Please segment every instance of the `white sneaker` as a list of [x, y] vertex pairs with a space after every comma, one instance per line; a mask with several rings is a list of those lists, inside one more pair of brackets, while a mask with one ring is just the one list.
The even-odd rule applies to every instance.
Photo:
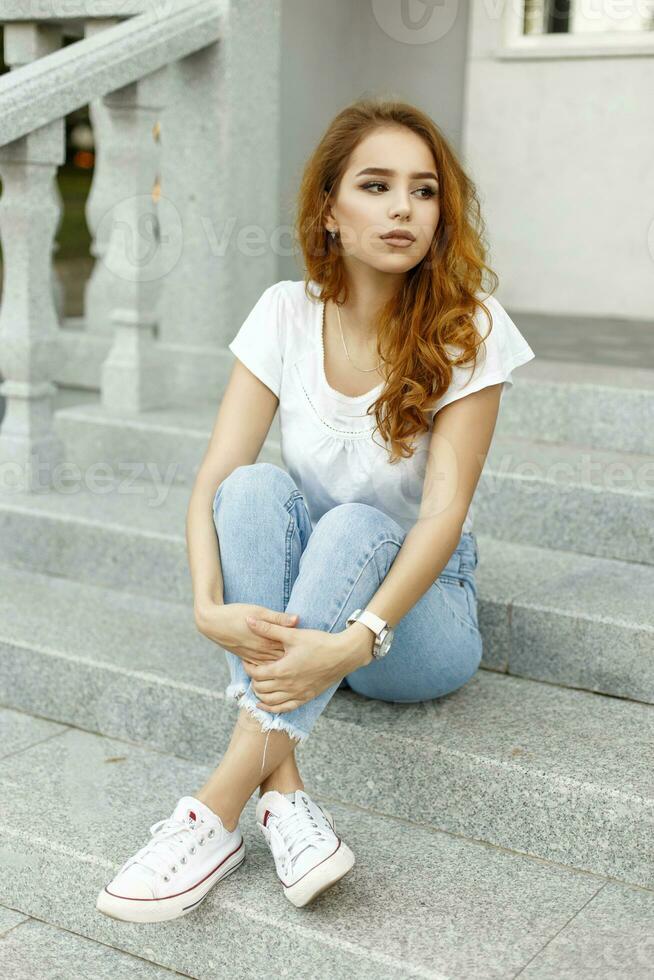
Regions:
[[354, 855], [348, 846], [336, 835], [334, 819], [328, 810], [312, 800], [304, 790], [295, 790], [292, 801], [285, 794], [272, 790], [265, 793], [259, 798], [256, 808], [256, 821], [273, 854], [277, 873], [284, 887], [284, 894], [297, 907], [302, 907], [343, 877], [355, 863]]
[[186, 914], [198, 906], [214, 884], [226, 877], [241, 865], [245, 857], [244, 842], [238, 825], [233, 831], [226, 830], [219, 816], [203, 803], [191, 796], [184, 796], [178, 802], [171, 816], [152, 825], [150, 829], [153, 838], [132, 857], [126, 861], [115, 876], [99, 893], [96, 905], [98, 910], [114, 918], [137, 922], [152, 922], [173, 919]]

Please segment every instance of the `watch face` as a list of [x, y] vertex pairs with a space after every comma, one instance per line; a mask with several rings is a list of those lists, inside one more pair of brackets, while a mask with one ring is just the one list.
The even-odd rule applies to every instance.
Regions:
[[386, 633], [379, 647], [378, 657], [382, 657], [386, 655], [389, 650], [392, 643], [393, 637], [393, 630], [389, 628]]

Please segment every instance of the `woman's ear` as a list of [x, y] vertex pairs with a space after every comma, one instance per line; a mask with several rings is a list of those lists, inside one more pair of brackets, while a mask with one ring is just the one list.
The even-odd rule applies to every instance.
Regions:
[[326, 202], [323, 211], [324, 218], [323, 223], [326, 231], [331, 233], [332, 231], [336, 230], [334, 217], [332, 213], [331, 206], [328, 202], [329, 198], [328, 192], [324, 191], [323, 196]]

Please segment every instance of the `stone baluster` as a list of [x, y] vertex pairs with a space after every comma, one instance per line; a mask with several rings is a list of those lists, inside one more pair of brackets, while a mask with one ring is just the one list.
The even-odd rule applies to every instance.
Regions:
[[113, 158], [121, 176], [121, 193], [100, 222], [108, 222], [106, 250], [103, 259], [112, 281], [110, 318], [114, 333], [112, 347], [102, 367], [101, 396], [103, 407], [116, 413], [141, 411], [167, 404], [166, 386], [162, 381], [155, 340], [158, 320], [158, 298], [162, 274], [158, 204], [159, 151], [158, 118], [166, 99], [168, 65], [135, 82], [104, 97], [111, 137], [121, 149], [120, 160]]
[[[129, 149], [123, 143], [130, 138], [129, 127], [115, 127], [112, 123], [112, 116], [103, 98], [90, 100], [89, 113], [94, 135], [95, 157], [92, 182], [85, 208], [86, 221], [92, 239], [90, 250], [95, 259], [91, 275], [85, 284], [84, 297], [84, 329], [91, 334], [113, 334], [113, 324], [111, 318], [115, 295], [115, 276], [105, 261], [111, 223], [103, 219], [124, 193], [125, 178], [124, 169], [124, 158]], [[84, 28], [84, 35], [88, 38], [121, 22], [118, 16], [88, 20]], [[144, 288], [152, 288], [152, 284], [144, 284]]]
[[[5, 24], [3, 32], [3, 57], [6, 65], [12, 70], [34, 61], [62, 47], [64, 33], [60, 24], [50, 23], [19, 22]], [[55, 264], [55, 257], [60, 245], [53, 238], [51, 267], [53, 296], [59, 322], [65, 317], [65, 290]], [[57, 183], [55, 181], [54, 190], [59, 208], [59, 219], [55, 233], [56, 237], [63, 215], [63, 200]]]
[[[0, 430], [0, 492], [33, 491], [51, 486], [56, 466], [64, 460], [64, 448], [53, 427], [53, 400], [56, 390], [53, 380], [59, 370], [63, 353], [60, 343], [59, 322], [54, 297], [52, 256], [54, 239], [61, 217], [61, 200], [56, 180], [57, 169], [65, 161], [65, 126], [62, 118], [45, 125], [22, 137], [0, 147], [0, 176], [4, 185], [0, 203], [0, 234], [3, 252], [3, 293], [0, 314], [0, 370], [3, 380], [0, 391], [5, 401], [5, 412]], [[5, 25], [6, 62], [11, 65], [25, 64], [54, 50], [60, 43], [59, 33], [54, 27], [25, 23]]]

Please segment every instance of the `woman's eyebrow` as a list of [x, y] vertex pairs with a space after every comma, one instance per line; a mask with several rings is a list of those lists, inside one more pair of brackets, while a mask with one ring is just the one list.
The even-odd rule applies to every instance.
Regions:
[[[397, 176], [397, 172], [391, 169], [376, 167], [369, 167], [358, 172], [355, 176], [359, 176], [365, 174], [377, 174], [387, 176]], [[409, 174], [410, 178], [418, 179], [431, 178], [438, 182], [437, 175], [429, 171], [423, 172], [416, 172]]]

